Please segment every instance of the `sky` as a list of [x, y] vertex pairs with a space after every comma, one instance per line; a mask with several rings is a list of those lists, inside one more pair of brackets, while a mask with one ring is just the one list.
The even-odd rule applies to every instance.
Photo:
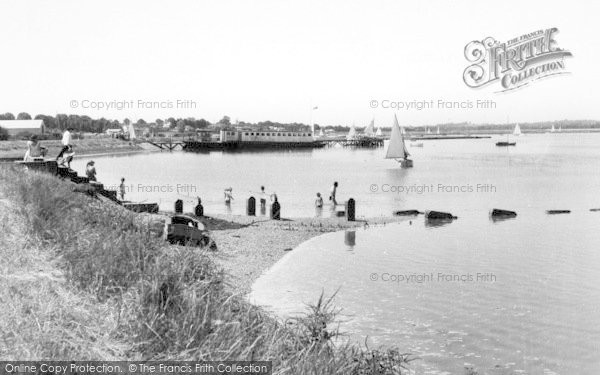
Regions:
[[[377, 125], [390, 126], [395, 112], [402, 125], [420, 125], [447, 122], [499, 123], [578, 119], [600, 119], [598, 102], [600, 47], [595, 19], [600, 12], [600, 3], [587, 1], [514, 1], [490, 2], [455, 0], [412, 1], [354, 0], [316, 1], [268, 0], [246, 1], [229, 0], [213, 1], [93, 1], [3, 0], [0, 4], [0, 44], [4, 48], [0, 60], [0, 112], [40, 114], [72, 113], [98, 118], [145, 120], [186, 117], [204, 118], [214, 123], [227, 114], [232, 120], [292, 122], [365, 126], [374, 117]], [[498, 94], [499, 85], [473, 89], [463, 83], [463, 72], [469, 64], [463, 53], [468, 42], [491, 37], [503, 42], [524, 34], [553, 27], [560, 29], [555, 42], [574, 56], [565, 60], [567, 74], [540, 80], [518, 90]], [[438, 100], [456, 102], [491, 100], [497, 105], [493, 109], [439, 109]], [[383, 108], [383, 103], [419, 101], [435, 101], [434, 108], [419, 110]], [[113, 108], [93, 108], [113, 101]], [[117, 110], [117, 102], [132, 104]]]

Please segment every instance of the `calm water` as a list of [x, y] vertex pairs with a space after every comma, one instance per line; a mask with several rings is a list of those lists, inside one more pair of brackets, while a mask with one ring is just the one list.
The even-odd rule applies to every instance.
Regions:
[[[599, 374], [600, 366], [600, 212], [588, 211], [600, 206], [600, 134], [543, 134], [518, 137], [516, 147], [502, 148], [493, 145], [506, 137], [476, 140], [424, 141], [424, 148], [411, 148], [416, 168], [400, 171], [393, 161], [383, 159], [384, 150], [323, 149], [306, 152], [217, 153], [203, 154], [158, 153], [119, 157], [96, 158], [99, 179], [108, 185], [117, 184], [122, 175], [133, 187], [127, 198], [160, 202], [163, 209], [171, 208], [175, 199], [182, 198], [190, 211], [196, 195], [202, 197], [206, 212], [245, 212], [245, 199], [262, 185], [280, 197], [283, 217], [315, 216], [313, 204], [316, 191], [326, 196], [333, 180], [339, 182], [338, 202], [355, 197], [358, 217], [387, 216], [395, 209], [446, 210], [460, 217], [454, 223], [438, 227], [426, 226], [422, 218], [390, 225], [324, 235], [310, 240], [288, 254], [255, 284], [250, 298], [284, 316], [301, 311], [304, 303], [314, 301], [322, 290], [329, 294], [340, 288], [336, 303], [351, 320], [341, 327], [361, 341], [368, 335], [371, 345], [395, 345], [422, 358], [411, 366], [417, 374], [439, 373], [462, 374], [465, 366], [474, 366], [482, 374]], [[517, 210], [517, 219], [493, 223], [487, 213], [493, 207]], [[232, 186], [235, 199], [229, 209], [223, 203], [223, 189]], [[571, 209], [570, 215], [545, 215], [545, 209]], [[86, 158], [73, 165], [82, 172]], [[164, 191], [147, 192], [153, 186]]]
[[[99, 180], [108, 186], [118, 187], [121, 177], [126, 177], [127, 199], [159, 202], [162, 210], [172, 209], [175, 199], [184, 200], [186, 210], [192, 210], [197, 195], [201, 197], [207, 213], [244, 213], [247, 198], [258, 191], [263, 184], [268, 192], [277, 193], [282, 209], [282, 216], [291, 217], [315, 216], [314, 199], [319, 191], [326, 199], [333, 181], [339, 181], [338, 203], [352, 197], [357, 201], [357, 215], [366, 217], [389, 215], [394, 209], [411, 208], [449, 210], [459, 216], [481, 214], [493, 207], [504, 207], [535, 212], [549, 208], [587, 209], [590, 204], [600, 205], [600, 134], [544, 134], [519, 137], [517, 147], [504, 148], [495, 146], [495, 142], [507, 138], [468, 140], [424, 141], [424, 148], [411, 148], [416, 168], [405, 170], [398, 169], [395, 161], [383, 159], [384, 148], [355, 150], [331, 148], [305, 151], [279, 152], [229, 153], [216, 152], [204, 154], [177, 152], [162, 152], [124, 156], [94, 158]], [[223, 189], [233, 187], [234, 200], [230, 208], [224, 206]], [[89, 158], [75, 159], [72, 166], [82, 174]], [[409, 192], [391, 192], [396, 185], [412, 188]], [[478, 185], [493, 185], [493, 191], [477, 190]], [[327, 207], [323, 215], [330, 215]]]

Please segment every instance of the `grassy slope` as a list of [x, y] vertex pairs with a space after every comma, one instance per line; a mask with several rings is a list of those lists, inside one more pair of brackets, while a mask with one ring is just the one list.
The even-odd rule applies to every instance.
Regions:
[[0, 255], [3, 260], [0, 270], [0, 359], [115, 359], [272, 360], [277, 374], [399, 374], [408, 357], [394, 350], [368, 351], [352, 346], [335, 347], [331, 339], [338, 333], [332, 328], [335, 312], [329, 300], [319, 299], [306, 316], [283, 324], [226, 290], [224, 277], [204, 250], [167, 246], [136, 215], [117, 206], [104, 204], [87, 196], [72, 192], [72, 184], [42, 174], [21, 172], [12, 167], [0, 168], [0, 220], [3, 224], [0, 242]]

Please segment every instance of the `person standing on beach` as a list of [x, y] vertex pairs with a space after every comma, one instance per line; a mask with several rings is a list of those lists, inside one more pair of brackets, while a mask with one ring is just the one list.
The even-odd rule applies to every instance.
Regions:
[[56, 158], [56, 161], [63, 156], [64, 153], [70, 149], [72, 139], [71, 132], [73, 129], [72, 127], [68, 127], [64, 132], [62, 137], [62, 141], [61, 142], [63, 147], [62, 148], [60, 152]]
[[89, 181], [97, 181], [96, 176], [95, 162], [92, 160], [93, 161], [89, 161], [86, 166], [86, 176], [88, 177]]
[[119, 186], [120, 200], [123, 201], [124, 201], [125, 191], [125, 179], [123, 178], [121, 178], [121, 182]]
[[266, 208], [267, 196], [266, 192], [265, 191], [265, 187], [263, 186], [261, 186], [260, 196], [260, 200], [261, 210], [263, 210]]
[[333, 185], [331, 189], [330, 194], [329, 200], [333, 202], [331, 203], [335, 206], [337, 205], [336, 196], [338, 184], [337, 180]]

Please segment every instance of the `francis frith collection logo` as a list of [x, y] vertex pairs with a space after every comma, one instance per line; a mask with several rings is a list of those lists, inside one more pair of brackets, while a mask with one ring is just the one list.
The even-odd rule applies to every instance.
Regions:
[[554, 75], [567, 74], [564, 58], [572, 56], [570, 51], [559, 48], [555, 38], [558, 28], [550, 28], [545, 30], [539, 30], [521, 36], [502, 43], [491, 37], [486, 38], [480, 41], [473, 41], [466, 45], [464, 52], [466, 58], [471, 64], [464, 70], [463, 79], [466, 85], [473, 88], [478, 88], [497, 82], [501, 87], [500, 92], [512, 90], [522, 87], [536, 80]]

